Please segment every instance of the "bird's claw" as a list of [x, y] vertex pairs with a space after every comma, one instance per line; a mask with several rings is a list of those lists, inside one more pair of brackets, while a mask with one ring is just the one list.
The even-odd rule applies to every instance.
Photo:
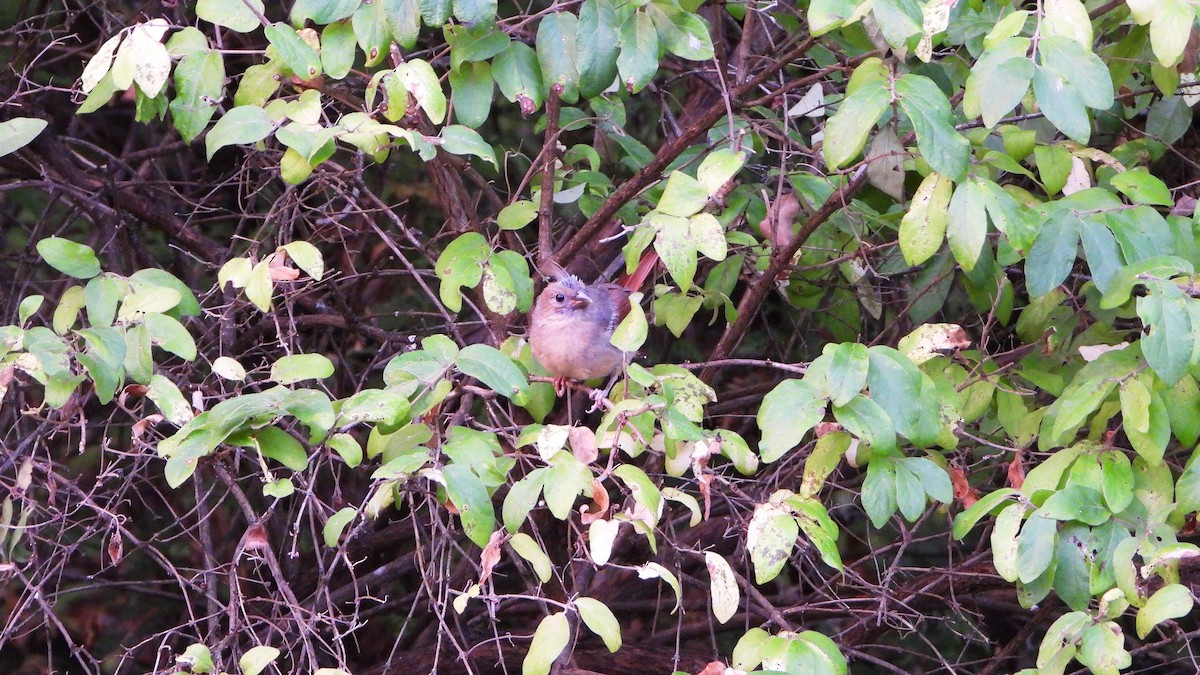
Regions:
[[588, 413], [592, 413], [605, 407], [605, 403], [607, 403], [606, 391], [598, 388], [590, 391], [588, 396], [593, 401], [593, 405], [587, 410]]

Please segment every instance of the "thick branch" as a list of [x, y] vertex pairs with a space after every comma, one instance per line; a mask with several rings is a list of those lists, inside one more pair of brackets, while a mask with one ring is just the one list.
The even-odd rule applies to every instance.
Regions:
[[[834, 213], [844, 207], [866, 183], [866, 165], [858, 169], [850, 181], [831, 195], [823, 205], [810, 216], [785, 247], [775, 249], [768, 270], [755, 281], [742, 297], [737, 309], [738, 317], [734, 323], [728, 326], [717, 345], [709, 355], [710, 362], [727, 358], [737, 346], [752, 321], [757, 318], [758, 311], [777, 279], [791, 263], [795, 254], [817, 228]], [[712, 366], [702, 371], [701, 379], [710, 383], [715, 375], [716, 367]]]

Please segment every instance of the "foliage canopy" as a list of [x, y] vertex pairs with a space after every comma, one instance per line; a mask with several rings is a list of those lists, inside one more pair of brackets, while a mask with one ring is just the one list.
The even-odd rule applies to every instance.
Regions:
[[[523, 6], [489, 0], [209, 0], [145, 8], [133, 3], [27, 0], [0, 10], [0, 47], [13, 69], [0, 78], [0, 197], [4, 324], [0, 329], [0, 577], [7, 589], [0, 640], [5, 661], [69, 672], [524, 673], [904, 672], [1118, 673], [1138, 663], [1195, 673], [1200, 438], [1200, 238], [1192, 107], [1198, 102], [1196, 6], [1185, 0], [1049, 0], [1025, 6], [979, 0], [804, 0], [798, 3], [587, 0]], [[552, 259], [589, 279], [622, 276], [639, 301], [612, 341], [639, 356], [593, 411], [554, 390], [523, 336], [542, 264]]]

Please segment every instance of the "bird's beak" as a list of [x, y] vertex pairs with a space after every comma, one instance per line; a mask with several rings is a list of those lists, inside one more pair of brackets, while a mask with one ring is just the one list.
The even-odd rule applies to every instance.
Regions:
[[570, 302], [571, 307], [575, 309], [583, 309], [593, 302], [591, 299], [583, 290], [576, 293], [576, 294], [574, 299]]

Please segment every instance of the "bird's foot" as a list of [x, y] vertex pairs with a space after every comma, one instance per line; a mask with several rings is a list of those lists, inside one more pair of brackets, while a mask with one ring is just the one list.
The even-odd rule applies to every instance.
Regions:
[[561, 397], [564, 393], [566, 391], [568, 378], [564, 376], [559, 376], [554, 378], [553, 384], [556, 396]]

